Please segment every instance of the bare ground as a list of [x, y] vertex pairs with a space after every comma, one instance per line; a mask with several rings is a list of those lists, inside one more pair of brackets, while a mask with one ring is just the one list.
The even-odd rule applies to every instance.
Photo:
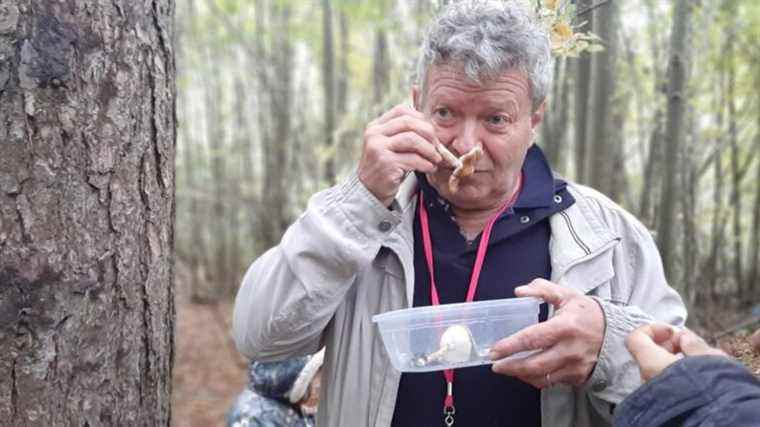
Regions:
[[188, 301], [184, 298], [177, 298], [176, 351], [174, 370], [172, 402], [173, 406], [172, 425], [178, 427], [191, 427], [224, 426], [224, 414], [231, 405], [235, 397], [245, 386], [247, 380], [245, 359], [236, 351], [230, 335], [231, 303], [206, 304], [196, 304]]

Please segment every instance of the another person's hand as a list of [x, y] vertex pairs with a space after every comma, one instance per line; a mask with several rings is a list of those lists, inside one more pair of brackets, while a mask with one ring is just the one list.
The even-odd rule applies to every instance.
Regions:
[[[491, 349], [491, 358], [496, 361], [492, 368], [494, 372], [516, 377], [538, 388], [550, 387], [555, 384], [581, 385], [588, 379], [595, 366], [603, 340], [604, 330], [604, 315], [599, 305], [593, 299], [574, 290], [560, 286], [543, 279], [536, 279], [528, 285], [515, 288], [515, 294], [519, 297], [534, 297], [542, 299], [556, 308], [555, 316], [547, 321], [525, 329], [496, 343]], [[542, 350], [524, 359], [512, 360], [499, 360], [516, 353], [531, 350]]]
[[435, 148], [437, 141], [433, 125], [425, 119], [424, 115], [408, 106], [398, 105], [368, 125], [364, 134], [364, 144], [358, 171], [359, 179], [370, 192], [387, 207], [391, 204], [406, 174], [411, 171], [420, 171], [426, 173], [433, 173], [442, 158]]
[[728, 356], [722, 351], [710, 346], [699, 336], [688, 330], [680, 330], [668, 324], [657, 323], [642, 326], [633, 331], [626, 339], [626, 345], [639, 366], [641, 375], [643, 381], [648, 381], [659, 374], [666, 368], [681, 358], [680, 352], [685, 356], [708, 355]]

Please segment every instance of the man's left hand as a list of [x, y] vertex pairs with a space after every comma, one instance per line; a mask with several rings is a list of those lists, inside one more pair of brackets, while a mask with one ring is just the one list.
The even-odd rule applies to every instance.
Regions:
[[[499, 341], [491, 348], [491, 359], [496, 360], [492, 368], [494, 372], [515, 377], [538, 388], [545, 388], [560, 383], [577, 386], [587, 381], [596, 364], [603, 340], [605, 326], [604, 315], [598, 303], [591, 298], [576, 291], [542, 279], [536, 279], [528, 285], [515, 288], [515, 294], [519, 297], [533, 297], [540, 298], [555, 307], [555, 315], [545, 322], [532, 326]], [[526, 358], [511, 360], [500, 360], [513, 354], [532, 350], [541, 350]]]

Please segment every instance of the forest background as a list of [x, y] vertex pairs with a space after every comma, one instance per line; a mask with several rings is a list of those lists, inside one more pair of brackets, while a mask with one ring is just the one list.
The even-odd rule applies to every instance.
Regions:
[[[543, 6], [572, 9], [574, 31], [594, 33], [601, 38], [602, 51], [558, 58], [549, 106], [538, 142], [556, 170], [565, 176], [598, 189], [638, 217], [651, 230], [659, 246], [671, 285], [683, 295], [690, 309], [689, 325], [711, 336], [721, 335], [760, 314], [751, 308], [760, 302], [760, 96], [760, 3], [750, 0], [694, 1], [635, 0], [617, 1], [546, 1]], [[177, 253], [184, 277], [178, 284], [193, 303], [218, 305], [224, 319], [247, 266], [266, 249], [276, 244], [284, 230], [302, 212], [310, 195], [340, 181], [357, 166], [365, 124], [396, 103], [409, 103], [417, 50], [425, 24], [443, 2], [426, 0], [312, 0], [187, 0], [177, 4], [178, 58]]]

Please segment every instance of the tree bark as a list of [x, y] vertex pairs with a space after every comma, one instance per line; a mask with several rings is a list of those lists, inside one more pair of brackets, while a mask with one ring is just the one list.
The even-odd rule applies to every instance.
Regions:
[[175, 69], [173, 45], [173, 1], [134, 2], [125, 0], [48, 2], [21, 0], [0, 2], [0, 68], [0, 379], [0, 423], [16, 426], [63, 425], [169, 425], [174, 326], [173, 249], [175, 124]]
[[[685, 92], [686, 86], [689, 48], [687, 42], [689, 38], [689, 31], [692, 9], [690, 0], [678, 0], [675, 6], [673, 29], [671, 35], [671, 49], [669, 62], [668, 104], [665, 139], [665, 165], [677, 165], [679, 148], [683, 134], [682, 123], [685, 105]], [[663, 261], [666, 273], [671, 279], [675, 268], [675, 250], [673, 243], [676, 214], [675, 210], [677, 197], [676, 182], [677, 167], [669, 167], [665, 172], [660, 204], [660, 219], [658, 225], [657, 241]]]

